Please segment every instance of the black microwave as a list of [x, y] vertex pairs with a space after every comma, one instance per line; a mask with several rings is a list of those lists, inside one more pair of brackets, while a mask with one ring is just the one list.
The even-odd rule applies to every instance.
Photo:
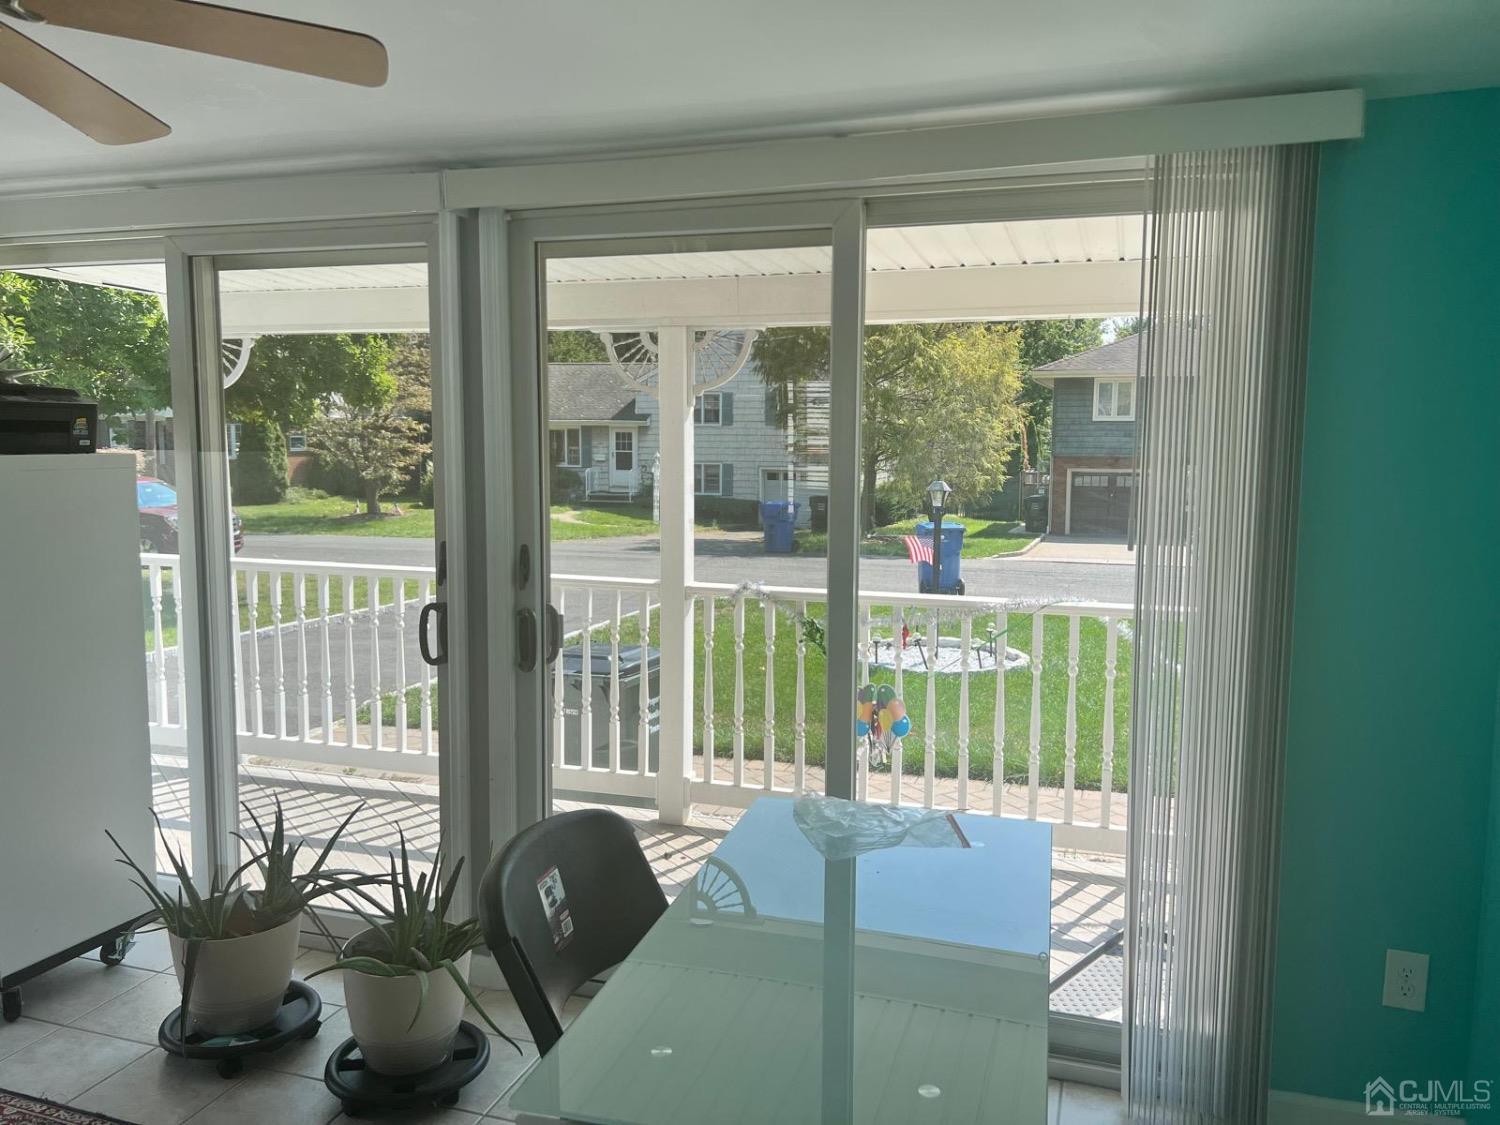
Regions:
[[0, 383], [0, 455], [78, 453], [94, 453], [98, 411], [97, 403], [79, 398], [75, 392], [64, 389]]

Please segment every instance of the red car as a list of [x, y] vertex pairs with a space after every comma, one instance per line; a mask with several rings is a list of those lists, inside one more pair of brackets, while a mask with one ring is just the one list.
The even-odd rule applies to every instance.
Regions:
[[[177, 494], [171, 486], [156, 478], [137, 477], [137, 500], [140, 525], [140, 549], [142, 553], [157, 553], [174, 554], [178, 553], [178, 505]], [[231, 511], [231, 531], [234, 552], [239, 553], [245, 544], [242, 521], [238, 514]]]

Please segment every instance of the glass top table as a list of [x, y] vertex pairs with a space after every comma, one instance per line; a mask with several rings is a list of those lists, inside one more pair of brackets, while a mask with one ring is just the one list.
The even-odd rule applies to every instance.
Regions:
[[755, 801], [641, 943], [510, 1096], [512, 1110], [569, 1121], [655, 1125], [718, 1123], [1041, 1123], [1045, 1118], [1051, 844], [1049, 826], [1035, 822], [874, 806], [830, 799], [765, 797]]

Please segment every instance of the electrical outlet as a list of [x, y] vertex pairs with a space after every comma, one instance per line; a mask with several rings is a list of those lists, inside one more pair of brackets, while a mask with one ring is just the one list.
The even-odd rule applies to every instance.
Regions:
[[1429, 955], [1394, 949], [1387, 949], [1383, 996], [1382, 1002], [1384, 1006], [1420, 1012], [1425, 1010], [1429, 960]]

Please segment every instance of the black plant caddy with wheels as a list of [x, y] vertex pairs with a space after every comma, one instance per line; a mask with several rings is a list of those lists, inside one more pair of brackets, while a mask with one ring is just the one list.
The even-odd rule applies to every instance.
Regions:
[[426, 1105], [452, 1106], [457, 1102], [462, 1088], [482, 1072], [489, 1061], [490, 1047], [487, 1036], [474, 1025], [464, 1020], [459, 1027], [453, 1049], [446, 1062], [427, 1071], [401, 1076], [385, 1075], [368, 1068], [355, 1038], [346, 1039], [328, 1059], [324, 1075], [325, 1086], [341, 1101], [345, 1115], [354, 1116], [368, 1110], [398, 1109]]
[[210, 1036], [195, 1032], [183, 1033], [183, 1009], [176, 1008], [161, 1024], [158, 1039], [160, 1046], [169, 1053], [187, 1058], [214, 1060], [220, 1077], [231, 1078], [243, 1071], [245, 1056], [273, 1051], [292, 1041], [310, 1039], [317, 1035], [321, 1026], [321, 999], [313, 988], [301, 980], [294, 980], [289, 984], [280, 1008], [271, 1021], [257, 1029], [232, 1035]]

